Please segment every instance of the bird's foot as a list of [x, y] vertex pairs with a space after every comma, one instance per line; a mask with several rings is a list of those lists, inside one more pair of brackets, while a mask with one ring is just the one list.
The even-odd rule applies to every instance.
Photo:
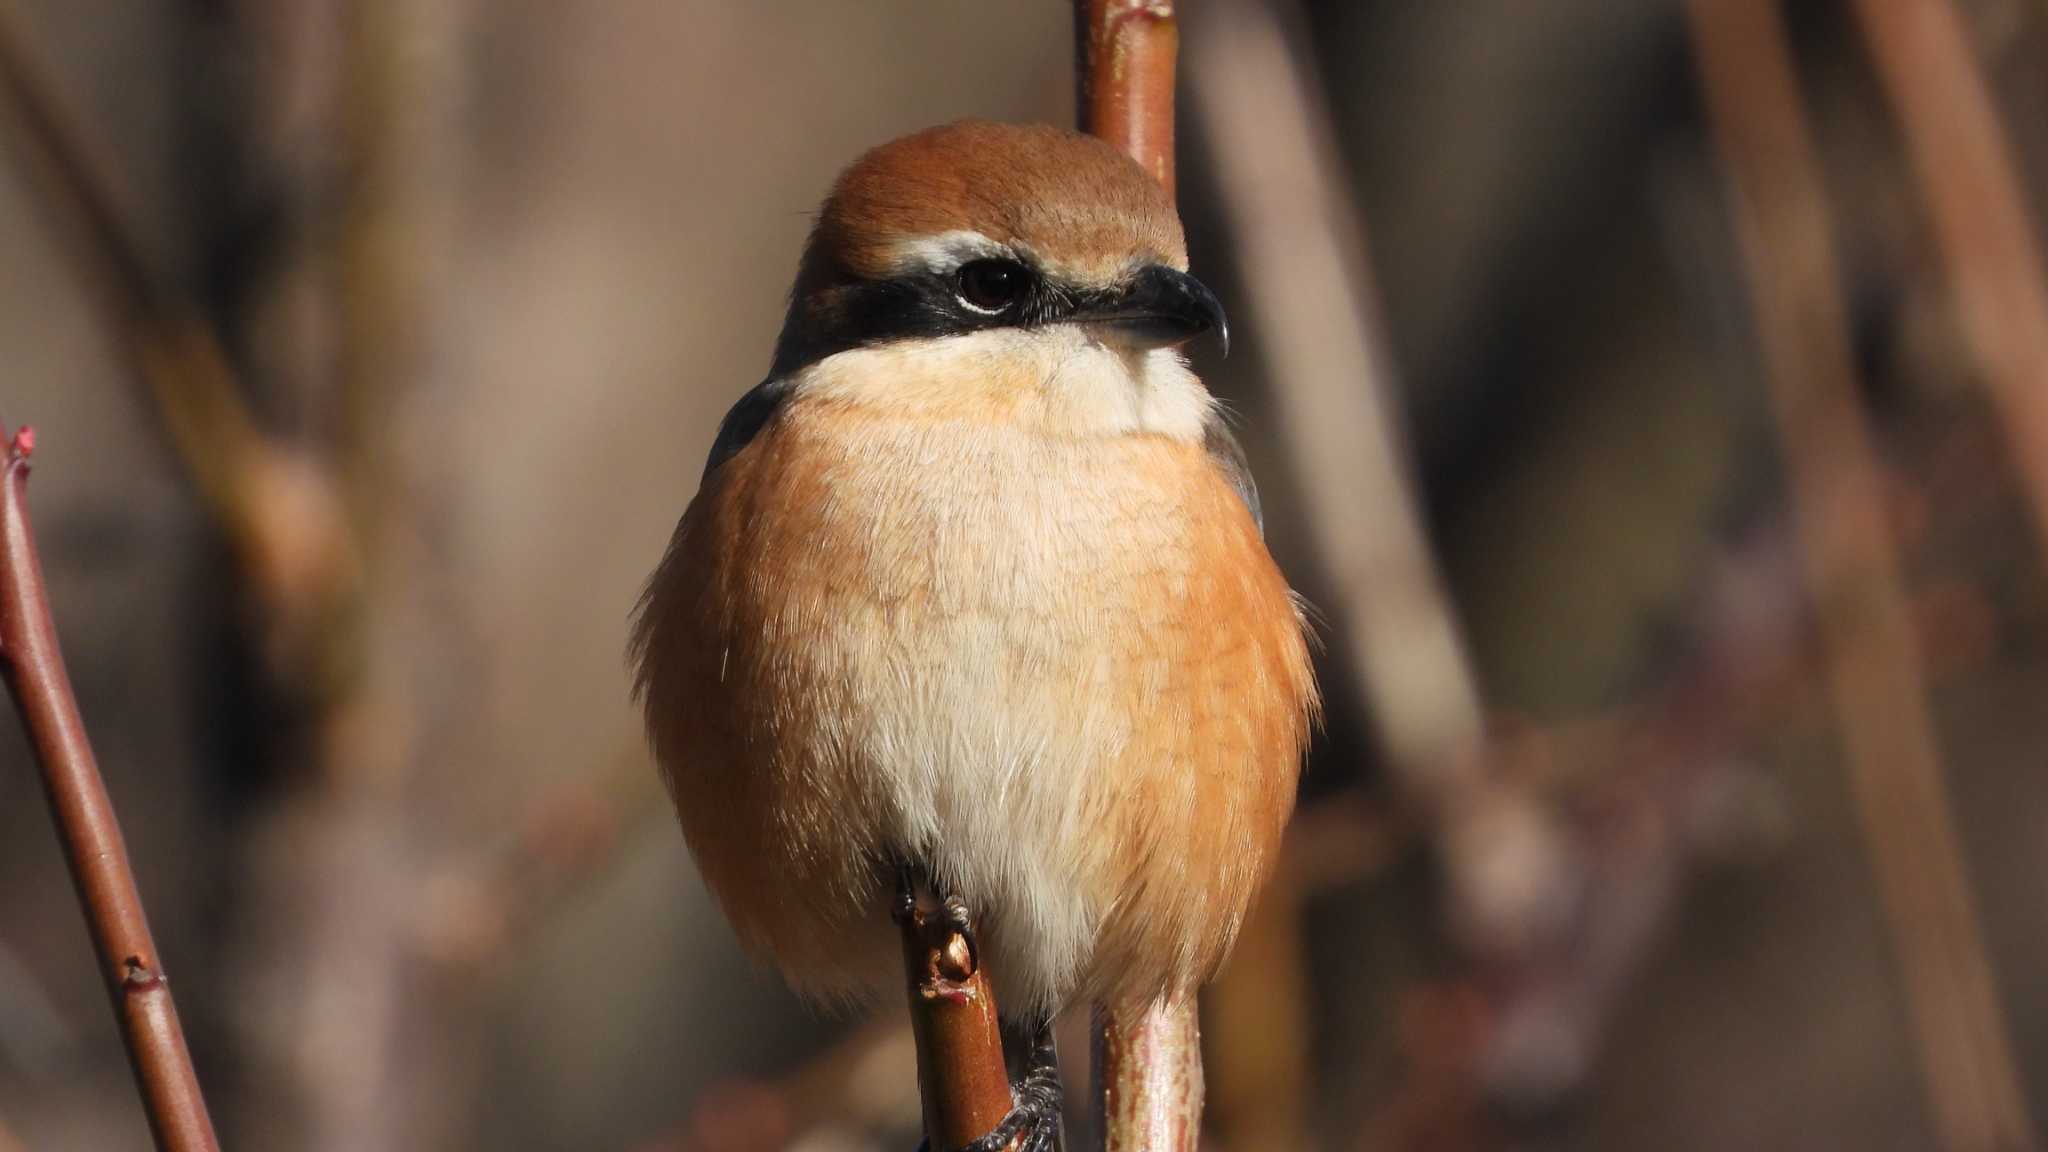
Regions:
[[925, 910], [920, 893], [929, 894], [930, 886], [924, 883], [915, 867], [905, 865], [900, 870], [893, 916], [900, 924], [924, 912], [924, 921], [969, 937], [973, 936], [974, 923], [969, 908], [963, 899], [955, 894], [938, 898], [934, 909]]

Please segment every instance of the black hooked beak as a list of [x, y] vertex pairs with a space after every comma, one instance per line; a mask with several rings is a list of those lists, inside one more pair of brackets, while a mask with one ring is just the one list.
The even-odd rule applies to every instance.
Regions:
[[1139, 270], [1121, 291], [1079, 308], [1074, 319], [1116, 328], [1132, 342], [1147, 348], [1177, 347], [1210, 330], [1216, 331], [1225, 356], [1229, 347], [1229, 326], [1220, 302], [1208, 288], [1191, 275], [1163, 265], [1149, 265]]

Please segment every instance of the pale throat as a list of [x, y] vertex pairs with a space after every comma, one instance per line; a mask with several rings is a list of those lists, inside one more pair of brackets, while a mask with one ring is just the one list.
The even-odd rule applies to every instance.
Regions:
[[1077, 437], [1155, 435], [1197, 443], [1202, 440], [1215, 402], [1176, 349], [1138, 348], [1118, 339], [1114, 329], [1079, 323], [1003, 329], [898, 341], [839, 352], [801, 370], [792, 381], [797, 396], [837, 401], [908, 418], [1005, 424], [1050, 435]]

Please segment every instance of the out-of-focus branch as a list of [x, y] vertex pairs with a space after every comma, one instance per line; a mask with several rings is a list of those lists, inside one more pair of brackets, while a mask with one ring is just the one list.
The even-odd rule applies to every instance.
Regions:
[[1107, 140], [1139, 161], [1171, 193], [1176, 189], [1174, 135], [1174, 92], [1179, 33], [1173, 0], [1076, 0], [1077, 119], [1082, 130]]
[[333, 249], [339, 417], [334, 454], [340, 505], [361, 557], [360, 590], [347, 634], [360, 663], [316, 718], [320, 784], [292, 795], [273, 826], [301, 820], [320, 840], [318, 852], [286, 843], [286, 857], [266, 864], [291, 906], [270, 913], [285, 938], [255, 956], [266, 985], [308, 980], [323, 991], [320, 1000], [287, 1004], [252, 1032], [305, 1117], [301, 1148], [330, 1150], [460, 1145], [473, 1101], [474, 1064], [455, 1050], [476, 1016], [468, 980], [447, 980], [448, 970], [417, 967], [416, 880], [405, 863], [423, 858], [438, 831], [419, 811], [432, 805], [425, 766], [460, 754], [436, 729], [437, 721], [472, 714], [473, 680], [457, 670], [463, 611], [430, 547], [446, 494], [426, 468], [426, 446], [441, 438], [428, 401], [437, 384], [429, 352], [436, 307], [446, 294], [445, 117], [465, 12], [461, 4], [377, 1], [335, 9], [336, 110], [345, 157]]
[[1884, 512], [1870, 429], [1858, 402], [1850, 337], [1824, 192], [1780, 13], [1773, 0], [1692, 0], [1689, 5], [1712, 128], [1725, 170], [1729, 202], [1749, 273], [1757, 331], [1788, 468], [1792, 504], [1855, 798], [1902, 972], [1940, 1147], [1966, 1151], [2031, 1147], [2033, 1141], [1949, 807], [1901, 572]]
[[309, 460], [263, 435], [246, 405], [245, 393], [212, 328], [194, 304], [155, 269], [127, 222], [128, 196], [85, 123], [69, 110], [49, 69], [27, 39], [14, 4], [0, 4], [0, 90], [19, 141], [53, 209], [71, 225], [72, 248], [123, 340], [181, 459], [207, 508], [216, 517], [285, 638], [286, 650], [315, 670], [334, 654], [317, 647], [323, 638], [315, 632], [341, 612], [357, 578], [355, 551], [330, 483]]
[[1375, 305], [1364, 256], [1363, 227], [1348, 199], [1316, 83], [1289, 43], [1273, 4], [1216, 0], [1190, 28], [1191, 87], [1216, 167], [1287, 443], [1305, 481], [1300, 486], [1317, 553], [1336, 587], [1334, 614], [1344, 627], [1331, 646], [1360, 671], [1382, 743], [1409, 799], [1432, 812], [1476, 775], [1483, 725], [1479, 695], [1457, 624], [1416, 513], [1384, 364], [1373, 337]]
[[616, 757], [616, 765], [590, 780], [576, 779], [549, 790], [532, 802], [514, 835], [502, 845], [453, 860], [425, 882], [414, 933], [422, 953], [444, 970], [459, 973], [475, 972], [538, 924], [571, 893], [578, 891], [618, 860], [629, 814], [657, 812], [657, 808], [638, 799], [654, 790], [657, 774], [647, 765], [645, 749], [635, 742], [635, 748]]
[[214, 1131], [186, 1046], [169, 986], [156, 951], [117, 820], [87, 738], [58, 645], [26, 504], [26, 482], [34, 434], [25, 426], [11, 434], [0, 428], [6, 447], [4, 474], [0, 474], [0, 665], [35, 752], [49, 804], [91, 932], [156, 1143], [164, 1152], [211, 1152], [217, 1147]]
[[1397, 814], [1358, 790], [1330, 796], [1296, 813], [1289, 827], [1274, 882], [1294, 888], [1300, 898], [1309, 898], [1362, 881], [1380, 872], [1410, 841], [1414, 830]]
[[[1487, 735], [1482, 700], [1452, 604], [1424, 533], [1407, 467], [1388, 366], [1382, 354], [1363, 223], [1351, 196], [1311, 57], [1291, 34], [1300, 14], [1283, 0], [1214, 0], [1188, 28], [1191, 87], [1247, 291], [1272, 402], [1296, 469], [1311, 543], [1332, 584], [1333, 653], [1354, 668], [1402, 803], [1443, 861], [1447, 913], [1467, 954], [1497, 965], [1531, 964], [1569, 930], [1572, 877], [1556, 822], [1530, 784], [1501, 771]], [[1477, 1098], [1470, 1085], [1455, 1100]]]
[[996, 1003], [970, 931], [960, 932], [919, 903], [902, 916], [902, 938], [926, 1134], [933, 1149], [954, 1149], [970, 1143], [994, 1131], [1014, 1106], [1003, 1055]]
[[1261, 894], [1242, 926], [1230, 960], [1216, 980], [1202, 992], [1201, 1015], [1211, 1039], [1212, 1075], [1204, 1078], [1211, 1129], [1224, 1147], [1234, 1149], [1302, 1149], [1312, 1146], [1313, 1033], [1301, 887], [1283, 871]]
[[2048, 548], [2048, 343], [2048, 275], [1992, 101], [1959, 15], [1949, 0], [1858, 0], [1856, 7], [1879, 74], [1895, 110], [1934, 223], [1963, 330], [2000, 414], [2012, 463], [2027, 492], [2040, 546]]
[[1244, 922], [1230, 961], [1202, 996], [1202, 1017], [1211, 1042], [1206, 1086], [1212, 1134], [1230, 1149], [1305, 1148], [1313, 1146], [1313, 1029], [1304, 936], [1303, 901], [1372, 876], [1396, 857], [1411, 830], [1365, 795], [1356, 791], [1329, 797], [1296, 813], [1289, 827], [1277, 871]]

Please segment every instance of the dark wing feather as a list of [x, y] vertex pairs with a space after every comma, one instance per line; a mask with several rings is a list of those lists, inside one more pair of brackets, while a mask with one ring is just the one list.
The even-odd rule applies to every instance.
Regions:
[[1261, 534], [1264, 526], [1260, 498], [1240, 443], [1219, 417], [1212, 416], [1206, 427], [1204, 446], [1212, 460], [1244, 502]]
[[778, 376], [764, 381], [747, 392], [735, 403], [722, 420], [705, 465], [703, 476], [706, 480], [721, 465], [745, 447], [761, 431], [792, 392], [793, 387], [787, 378]]

